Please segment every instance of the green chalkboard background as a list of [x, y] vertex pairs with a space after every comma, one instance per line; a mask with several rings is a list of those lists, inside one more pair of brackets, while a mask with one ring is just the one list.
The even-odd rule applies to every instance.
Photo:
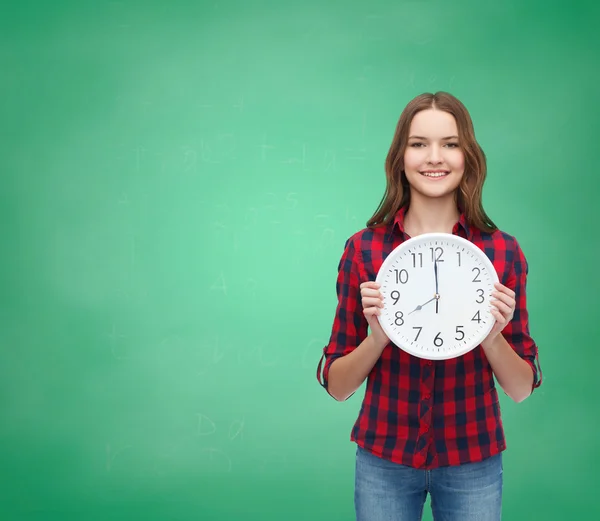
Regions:
[[354, 447], [348, 438], [362, 398], [362, 390], [345, 403], [336, 402], [317, 384], [316, 365], [329, 335], [336, 304], [335, 275], [345, 239], [365, 225], [384, 192], [383, 163], [401, 110], [420, 92], [446, 90], [458, 96], [470, 110], [478, 138], [488, 157], [489, 176], [483, 197], [487, 211], [502, 229], [517, 236], [530, 264], [529, 299], [532, 332], [539, 345], [544, 384], [526, 402], [514, 404], [501, 392], [506, 432], [504, 518], [510, 521], [600, 519], [597, 497], [599, 405], [595, 378], [599, 359], [597, 202], [600, 185], [598, 68], [600, 8], [598, 2], [436, 1], [80, 1], [5, 1], [0, 8], [0, 285], [0, 518], [4, 521], [194, 520], [329, 521], [353, 519]]

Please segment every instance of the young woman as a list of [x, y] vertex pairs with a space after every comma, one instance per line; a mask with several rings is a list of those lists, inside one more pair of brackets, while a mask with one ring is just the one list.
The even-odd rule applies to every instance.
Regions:
[[[526, 302], [527, 261], [516, 239], [498, 229], [482, 209], [482, 190], [486, 174], [485, 155], [475, 138], [472, 121], [465, 106], [451, 94], [440, 92], [423, 94], [410, 101], [400, 117], [385, 164], [387, 187], [382, 201], [365, 228], [352, 235], [346, 243], [338, 268], [337, 288], [338, 302], [329, 343], [325, 346], [316, 374], [322, 386], [338, 401], [346, 400], [367, 380], [365, 396], [350, 437], [356, 444], [355, 506], [357, 521], [420, 520], [427, 494], [431, 495], [433, 518], [448, 521], [492, 521], [500, 520], [503, 478], [502, 453], [506, 447], [495, 378], [505, 394], [517, 402], [525, 400], [542, 381], [537, 345], [530, 335]], [[392, 344], [376, 318], [384, 304], [375, 279], [386, 256], [406, 239], [430, 232], [455, 233], [484, 249], [501, 279], [493, 295], [491, 311], [496, 321], [490, 333], [478, 347], [464, 355], [447, 360], [427, 360], [413, 356]]]

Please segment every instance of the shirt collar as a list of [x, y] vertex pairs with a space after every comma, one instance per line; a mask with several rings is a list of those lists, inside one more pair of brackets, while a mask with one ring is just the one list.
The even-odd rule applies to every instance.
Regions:
[[[464, 212], [459, 215], [459, 219], [453, 228], [452, 233], [463, 237], [468, 240], [472, 240], [473, 235], [471, 226], [467, 222]], [[404, 221], [407, 209], [407, 206], [402, 206], [396, 213], [393, 223], [393, 228], [397, 227], [399, 231], [407, 235], [404, 229]]]

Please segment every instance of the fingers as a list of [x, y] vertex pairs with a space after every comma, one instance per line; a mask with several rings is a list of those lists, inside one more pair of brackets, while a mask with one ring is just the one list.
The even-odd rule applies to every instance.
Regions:
[[496, 289], [500, 294], [505, 295], [512, 299], [515, 299], [516, 295], [514, 291], [504, 285], [500, 283], [495, 283], [494, 285]]
[[373, 281], [366, 281], [362, 283], [361, 282], [360, 288], [361, 290], [364, 288], [378, 289], [381, 287], [380, 286], [377, 282]]
[[371, 307], [367, 308], [363, 308], [363, 314], [367, 317], [371, 317], [380, 316], [381, 314], [381, 309], [378, 307]]
[[373, 281], [367, 281], [360, 284], [363, 309], [365, 316], [377, 316], [381, 314], [381, 310], [384, 306], [383, 301], [383, 296], [379, 290], [380, 286], [379, 284]]
[[495, 284], [497, 290], [492, 292], [491, 296], [493, 297], [490, 302], [490, 304], [499, 310], [505, 320], [508, 321], [512, 318], [516, 304], [514, 291], [499, 283]]
[[491, 299], [490, 303], [492, 307], [491, 309], [493, 310], [495, 309], [499, 311], [504, 315], [502, 316], [509, 316], [513, 311], [512, 307], [508, 305], [502, 301], [497, 299]]

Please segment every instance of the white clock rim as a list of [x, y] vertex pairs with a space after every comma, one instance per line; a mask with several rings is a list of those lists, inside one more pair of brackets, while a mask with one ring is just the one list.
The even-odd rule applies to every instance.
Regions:
[[[390, 253], [383, 262], [376, 276], [376, 282], [382, 285], [382, 280], [386, 271], [395, 258], [400, 255], [406, 250], [410, 249], [414, 243], [431, 240], [447, 240], [456, 241], [475, 251], [492, 275], [493, 282], [499, 282], [499, 277], [493, 264], [485, 252], [474, 243], [458, 235], [439, 232], [433, 232], [431, 233], [426, 233], [411, 237], [395, 248]], [[431, 360], [447, 360], [457, 358], [477, 348], [484, 339], [488, 336], [496, 321], [491, 314], [491, 319], [489, 324], [471, 344], [467, 344], [467, 347], [449, 354], [431, 355], [424, 356], [421, 351], [413, 350], [410, 346], [391, 339], [396, 336], [394, 331], [388, 326], [381, 316], [377, 316], [378, 321], [392, 344], [412, 355], [422, 359]]]

